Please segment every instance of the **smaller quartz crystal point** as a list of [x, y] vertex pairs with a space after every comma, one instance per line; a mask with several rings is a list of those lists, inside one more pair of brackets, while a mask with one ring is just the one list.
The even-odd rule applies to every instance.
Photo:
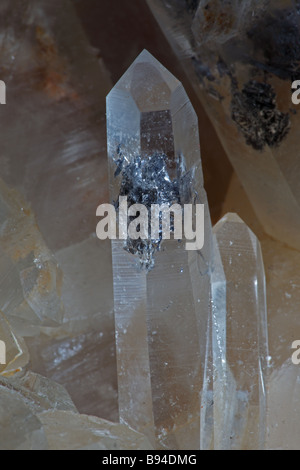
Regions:
[[133, 203], [143, 204], [150, 213], [151, 204], [179, 205], [181, 213], [185, 204], [189, 204], [195, 212], [198, 204], [204, 206], [204, 245], [202, 249], [187, 250], [185, 236], [163, 240], [159, 230], [158, 237], [133, 240], [129, 237], [112, 241], [113, 276], [114, 280], [114, 301], [120, 420], [138, 431], [145, 433], [156, 448], [175, 449], [200, 449], [200, 393], [203, 383], [207, 329], [207, 321], [211, 307], [210, 298], [211, 225], [201, 166], [197, 116], [181, 83], [148, 52], [143, 51], [109, 94], [107, 98], [107, 122], [111, 201], [115, 204], [120, 219], [121, 209], [119, 203], [120, 197], [126, 197], [129, 208]]
[[[214, 310], [213, 320], [213, 339], [215, 375], [214, 380], [214, 447], [218, 449], [263, 449], [265, 444], [266, 418], [266, 403], [265, 384], [266, 380], [268, 352], [266, 306], [265, 277], [264, 268], [259, 241], [243, 221], [235, 214], [229, 213], [220, 220], [214, 228], [216, 238], [226, 279], [226, 318], [222, 308]], [[219, 285], [221, 289], [225, 286]]]

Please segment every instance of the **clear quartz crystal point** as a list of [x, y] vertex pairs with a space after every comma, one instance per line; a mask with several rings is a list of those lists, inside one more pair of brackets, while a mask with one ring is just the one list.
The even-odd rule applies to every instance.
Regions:
[[197, 118], [192, 106], [180, 82], [169, 72], [147, 51], [143, 51], [108, 95], [107, 104], [108, 157], [109, 161], [111, 201], [118, 207], [119, 196], [127, 197], [129, 206], [134, 203], [142, 203], [148, 208], [153, 204], [204, 204], [205, 210], [204, 220], [205, 242], [202, 250], [192, 251], [186, 250], [184, 237], [181, 241], [174, 240], [172, 234], [170, 240], [112, 240], [112, 249], [114, 289], [114, 299], [120, 419], [138, 431], [145, 433], [156, 448], [183, 449], [198, 449], [200, 440], [200, 412], [199, 393], [202, 387], [206, 344], [207, 324], [210, 308], [211, 225], [206, 195], [203, 186]]
[[266, 402], [265, 385], [266, 381], [268, 352], [266, 306], [265, 277], [264, 268], [259, 241], [253, 233], [237, 215], [229, 213], [220, 220], [213, 229], [216, 238], [226, 279], [226, 318], [221, 303], [224, 298], [222, 294], [223, 284], [219, 283], [219, 295], [214, 296], [218, 302], [217, 309], [213, 311], [213, 350], [215, 371], [214, 384], [214, 422], [215, 434], [214, 447], [221, 449], [264, 449], [266, 425]]

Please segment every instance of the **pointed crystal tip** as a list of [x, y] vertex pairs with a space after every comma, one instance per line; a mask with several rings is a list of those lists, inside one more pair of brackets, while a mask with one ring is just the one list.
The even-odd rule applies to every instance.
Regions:
[[237, 223], [244, 224], [246, 225], [244, 221], [235, 213], [227, 213], [217, 222], [213, 228], [213, 231], [216, 233], [221, 227], [222, 226], [227, 223]]
[[171, 95], [174, 91], [181, 83], [153, 56], [145, 49], [138, 55], [138, 56], [129, 68], [117, 83], [108, 96], [108, 100], [115, 91], [115, 90], [124, 91], [131, 94], [139, 110], [143, 112], [155, 111], [170, 108], [170, 103]]

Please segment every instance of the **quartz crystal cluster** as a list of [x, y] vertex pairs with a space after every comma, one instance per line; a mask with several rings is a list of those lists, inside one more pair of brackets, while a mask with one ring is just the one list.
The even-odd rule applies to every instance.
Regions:
[[151, 204], [167, 204], [180, 203], [183, 209], [185, 204], [203, 204], [205, 208], [204, 229], [204, 247], [200, 250], [187, 251], [184, 240], [138, 240], [139, 245], [127, 238], [112, 241], [115, 317], [120, 419], [139, 431], [145, 433], [156, 448], [179, 449], [215, 448], [263, 448], [265, 440], [265, 425], [266, 409], [265, 382], [267, 353], [265, 281], [263, 264], [258, 239], [237, 216], [229, 215], [216, 226], [214, 241], [202, 177], [197, 120], [194, 110], [180, 82], [146, 51], [143, 51], [109, 94], [107, 100], [108, 157], [110, 170], [111, 200], [115, 205], [120, 195], [128, 197], [129, 205], [136, 203], [144, 204], [149, 211]]
[[[295, 160], [297, 113], [285, 104], [288, 77], [294, 77], [298, 69], [297, 52], [298, 2], [149, 1], [181, 60], [171, 59], [177, 71], [181, 61], [215, 124], [218, 134], [252, 202], [262, 202], [255, 209], [263, 228], [259, 224], [236, 178], [232, 178], [222, 212], [223, 218], [212, 228], [201, 168], [197, 116], [182, 84], [147, 51], [142, 52], [114, 88], [99, 52], [91, 47], [75, 11], [79, 3], [98, 6], [89, 15], [102, 13], [102, 2], [61, 0], [2, 0], [0, 6], [0, 77], [7, 87], [7, 104], [0, 107], [0, 449], [67, 450], [222, 449], [299, 448], [299, 369], [291, 361], [291, 342], [300, 338], [299, 312], [300, 298], [300, 253], [266, 236], [264, 230], [294, 247], [298, 244], [297, 166]], [[120, 201], [126, 197], [129, 206], [142, 203], [149, 214], [151, 205], [190, 205], [195, 213], [198, 204], [204, 204], [204, 248], [186, 251], [187, 236], [177, 240], [175, 217], [170, 218], [170, 239], [163, 239], [161, 218], [156, 238], [136, 239], [98, 240], [95, 233], [97, 206], [110, 200], [120, 218]], [[109, 91], [107, 106], [109, 186], [107, 191], [105, 98]], [[279, 23], [285, 30], [288, 43], [278, 34], [269, 35]], [[110, 55], [112, 45], [106, 42], [104, 58]], [[277, 223], [286, 208], [285, 225]], [[266, 315], [266, 293], [268, 304], [268, 335]], [[115, 74], [125, 70], [114, 65]], [[154, 45], [159, 35], [153, 30]]]

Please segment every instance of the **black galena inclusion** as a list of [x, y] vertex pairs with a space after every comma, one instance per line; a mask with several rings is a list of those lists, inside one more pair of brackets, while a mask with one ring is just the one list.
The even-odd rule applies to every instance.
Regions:
[[166, 155], [156, 153], [151, 156], [143, 160], [138, 156], [122, 170], [122, 181], [120, 191], [120, 196], [127, 196], [129, 205], [138, 203], [150, 208], [151, 204], [174, 203], [180, 203], [179, 188], [179, 184], [178, 179], [171, 181], [166, 165], [167, 159]]
[[[192, 176], [190, 172], [186, 172], [183, 157], [179, 157], [179, 161], [176, 169], [177, 175], [172, 181], [168, 169], [168, 157], [164, 154], [156, 152], [145, 158], [138, 156], [134, 157], [129, 163], [122, 153], [119, 146], [118, 153], [119, 157], [115, 162], [117, 167], [115, 173], [115, 177], [121, 176], [120, 192], [118, 196], [127, 196], [128, 209], [132, 204], [142, 204], [148, 209], [149, 239], [145, 240], [142, 239], [134, 240], [128, 237], [124, 244], [124, 249], [134, 255], [138, 254], [142, 268], [148, 271], [154, 267], [154, 256], [155, 252], [160, 250], [162, 239], [162, 221], [159, 222], [159, 238], [155, 240], [150, 239], [151, 229], [151, 204], [159, 204], [157, 205], [167, 204], [169, 208], [174, 204], [183, 204], [191, 199], [192, 193], [191, 188]], [[174, 221], [171, 213], [170, 224], [170, 232], [174, 231]], [[129, 216], [128, 224], [135, 218]], [[118, 211], [118, 200], [115, 204]]]
[[253, 80], [250, 80], [243, 88], [241, 92], [237, 90], [233, 93], [233, 98], [231, 108], [232, 118], [244, 136], [248, 145], [250, 145], [257, 150], [262, 150], [267, 145], [271, 147], [275, 147], [279, 145], [287, 134], [290, 127], [290, 119], [289, 114], [285, 114], [278, 110], [276, 102], [276, 95], [271, 85]]

